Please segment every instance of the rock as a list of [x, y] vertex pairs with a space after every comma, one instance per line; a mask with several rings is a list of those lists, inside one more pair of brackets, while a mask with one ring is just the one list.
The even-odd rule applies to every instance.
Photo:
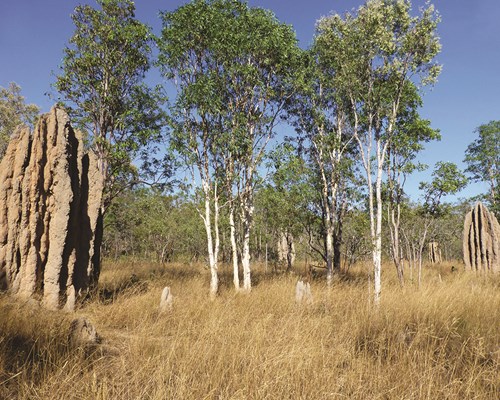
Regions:
[[168, 286], [163, 289], [160, 301], [160, 312], [162, 312], [171, 311], [173, 307], [173, 296], [169, 287]]
[[296, 285], [295, 298], [297, 304], [301, 304], [305, 303], [307, 304], [311, 304], [313, 299], [312, 296], [310, 284], [309, 282], [301, 280], [299, 280]]
[[464, 261], [467, 268], [476, 271], [487, 272], [485, 271], [500, 272], [500, 226], [495, 216], [479, 201], [470, 212], [465, 216], [464, 227], [463, 243]]
[[99, 343], [100, 339], [95, 328], [87, 319], [82, 317], [83, 318], [78, 318], [72, 321], [70, 325], [69, 336], [69, 342], [71, 346], [76, 347], [86, 347], [95, 345]]
[[73, 310], [76, 300], [96, 285], [100, 266], [100, 248], [102, 237], [102, 225], [101, 202], [103, 183], [96, 156], [92, 153], [85, 153], [81, 135], [73, 130], [65, 111], [54, 106], [49, 113], [41, 116], [33, 133], [25, 126], [17, 129], [0, 164], [0, 278], [0, 288], [23, 298], [39, 298], [47, 308], [56, 309], [65, 305], [66, 309]]
[[441, 250], [438, 242], [432, 241], [434, 242], [429, 242], [428, 246], [429, 254], [429, 260], [431, 264], [433, 264], [442, 263]]

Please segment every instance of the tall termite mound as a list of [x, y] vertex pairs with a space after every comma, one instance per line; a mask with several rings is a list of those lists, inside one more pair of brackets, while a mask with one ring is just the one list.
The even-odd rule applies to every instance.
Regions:
[[465, 217], [463, 242], [464, 260], [466, 267], [475, 271], [489, 271], [500, 272], [500, 226], [495, 216], [479, 201]]
[[277, 245], [278, 259], [279, 264], [286, 264], [288, 268], [292, 268], [295, 261], [296, 255], [294, 242], [293, 235], [287, 232], [280, 232], [280, 233]]
[[428, 246], [429, 254], [429, 260], [431, 264], [437, 264], [442, 262], [441, 250], [438, 242], [434, 241], [430, 242], [429, 242]]
[[0, 164], [0, 288], [23, 298], [34, 298], [42, 301], [43, 305], [51, 309], [64, 308], [74, 310], [75, 302], [97, 283], [100, 265], [100, 247], [102, 239], [102, 224], [101, 203], [103, 180], [95, 155], [90, 152], [85, 152], [81, 134], [74, 131], [64, 110], [56, 107], [40, 118], [33, 133], [26, 127], [19, 127], [14, 134], [3, 159]]

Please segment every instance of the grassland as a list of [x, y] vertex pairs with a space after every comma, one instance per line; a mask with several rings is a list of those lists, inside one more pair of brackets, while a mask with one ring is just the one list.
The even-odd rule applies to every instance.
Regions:
[[[259, 266], [254, 274], [254, 288], [250, 294], [235, 294], [229, 270], [222, 270], [220, 296], [212, 302], [208, 298], [208, 279], [202, 267], [170, 264], [164, 266], [144, 263], [105, 263], [97, 295], [86, 302], [75, 314], [90, 319], [103, 339], [96, 349], [72, 348], [67, 339], [73, 314], [46, 311], [31, 304], [20, 304], [0, 296], [0, 399], [43, 399], [496, 399], [500, 398], [500, 276], [482, 276], [451, 270], [451, 264], [425, 268], [423, 286], [419, 289], [409, 281], [403, 290], [398, 286], [391, 264], [384, 267], [382, 303], [377, 309], [371, 302], [369, 267], [361, 264], [336, 280], [329, 290], [320, 279], [312, 282], [313, 304], [299, 306], [293, 301], [297, 275], [267, 273]], [[170, 285], [175, 298], [173, 311], [162, 314], [157, 310], [161, 292], [165, 285]]]

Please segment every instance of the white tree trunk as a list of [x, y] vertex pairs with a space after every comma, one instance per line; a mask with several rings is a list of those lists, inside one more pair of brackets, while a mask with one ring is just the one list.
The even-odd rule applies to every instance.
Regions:
[[428, 222], [424, 220], [424, 231], [421, 238], [420, 237], [420, 242], [418, 245], [418, 286], [419, 290], [421, 288], [422, 280], [422, 272], [423, 256], [423, 252], [428, 231], [429, 227]]
[[286, 249], [287, 271], [291, 273], [295, 259], [295, 249], [293, 240], [293, 236], [291, 233], [287, 232], [285, 236], [286, 244]]
[[214, 203], [214, 225], [213, 227], [215, 234], [214, 257], [216, 265], [219, 258], [220, 243], [219, 220], [219, 215], [220, 209], [218, 199], [217, 183], [215, 186]]
[[242, 256], [243, 278], [243, 289], [248, 292], [251, 290], [251, 278], [250, 255], [250, 231], [249, 227], [244, 227], [243, 242], [242, 250], [243, 248]]
[[[333, 236], [334, 238], [333, 203], [336, 195], [337, 183], [333, 175], [329, 181], [326, 174], [326, 169], [322, 159], [322, 155], [323, 153], [321, 148], [318, 149], [317, 163], [320, 169], [322, 182], [322, 203], [324, 215], [325, 233], [325, 252], [327, 275], [327, 285], [331, 286], [333, 278], [334, 243]], [[335, 159], [331, 157], [332, 168], [335, 169], [336, 166]], [[329, 190], [329, 186], [331, 189], [331, 197], [332, 201], [330, 201]]]
[[233, 281], [236, 291], [240, 290], [239, 272], [238, 261], [238, 256], [236, 238], [236, 231], [234, 217], [234, 204], [230, 201], [229, 217], [230, 233], [230, 237], [232, 253], [233, 275]]
[[[205, 213], [203, 219], [207, 236], [207, 246], [211, 278], [210, 285], [210, 297], [214, 299], [217, 294], [218, 290], [218, 273], [217, 258], [218, 248], [214, 248], [214, 243], [212, 233], [211, 213], [210, 200], [211, 199], [209, 186], [207, 182], [203, 182], [203, 188], [205, 196]], [[217, 246], [218, 244], [216, 239]]]
[[389, 211], [388, 216], [390, 220], [390, 224], [389, 224], [391, 236], [392, 257], [397, 271], [398, 279], [401, 287], [405, 286], [404, 285], [404, 270], [403, 266], [401, 245], [400, 232], [400, 204], [397, 204], [397, 215], [393, 207], [389, 207]]
[[382, 229], [382, 215], [383, 211], [382, 196], [382, 187], [383, 165], [383, 153], [380, 152], [380, 143], [377, 143], [377, 161], [378, 159], [376, 182], [376, 219], [375, 234], [373, 238], [373, 252], [374, 274], [374, 302], [377, 306], [380, 302], [381, 292], [381, 273], [382, 251], [382, 237], [381, 233]]
[[380, 190], [381, 183], [377, 179], [376, 187], [377, 195], [377, 205], [376, 224], [376, 228], [374, 240], [373, 260], [374, 270], [374, 302], [377, 306], [380, 302], [381, 292], [381, 272], [382, 250], [381, 242], [382, 242], [381, 232], [382, 218], [381, 189]]
[[242, 249], [241, 261], [243, 270], [243, 290], [249, 292], [251, 288], [250, 243], [250, 238], [253, 214], [254, 207], [253, 203], [252, 170], [250, 168], [247, 172], [246, 182], [242, 199], [241, 216], [243, 228]]
[[333, 280], [333, 269], [334, 247], [333, 241], [334, 231], [334, 227], [331, 220], [327, 219], [326, 240], [326, 249], [327, 271], [327, 284], [330, 288]]

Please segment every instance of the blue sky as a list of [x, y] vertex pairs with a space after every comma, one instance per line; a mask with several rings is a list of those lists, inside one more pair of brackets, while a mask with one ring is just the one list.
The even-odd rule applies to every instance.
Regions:
[[[438, 30], [443, 49], [437, 60], [443, 65], [443, 71], [436, 86], [424, 94], [424, 105], [421, 111], [423, 117], [431, 120], [433, 127], [440, 129], [442, 136], [441, 142], [429, 144], [419, 159], [432, 167], [437, 161], [453, 161], [463, 168], [464, 151], [475, 138], [474, 129], [484, 123], [500, 119], [500, 0], [434, 0], [434, 4], [443, 18]], [[44, 112], [49, 110], [53, 102], [46, 96], [62, 58], [62, 50], [73, 32], [73, 25], [70, 16], [75, 6], [82, 3], [95, 5], [94, 0], [3, 0], [0, 4], [0, 86], [5, 87], [12, 81], [20, 85], [27, 102], [39, 105]], [[351, 0], [249, 0], [250, 5], [271, 9], [280, 20], [294, 26], [301, 46], [306, 47], [311, 43], [316, 19], [333, 12], [341, 13], [358, 7], [364, 2]], [[151, 26], [156, 33], [160, 32], [159, 10], [173, 10], [187, 2], [176, 0], [136, 0], [137, 18]], [[418, 194], [418, 182], [428, 179], [429, 172], [410, 177], [407, 183], [407, 190], [415, 199]], [[486, 185], [472, 184], [459, 195], [467, 197], [486, 191]], [[423, 5], [424, 0], [412, 1], [414, 10]]]

